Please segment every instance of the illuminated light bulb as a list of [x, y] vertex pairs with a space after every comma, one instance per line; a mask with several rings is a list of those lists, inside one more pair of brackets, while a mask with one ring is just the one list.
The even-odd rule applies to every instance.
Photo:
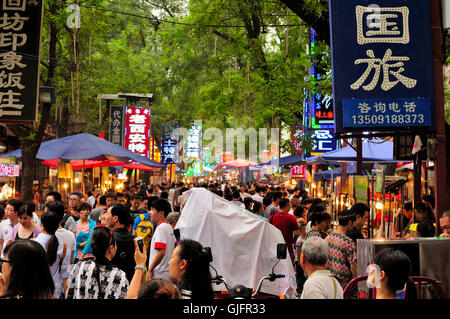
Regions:
[[375, 206], [376, 209], [381, 210], [383, 209], [383, 204], [381, 202], [377, 202]]
[[312, 188], [316, 188], [316, 185], [314, 184], [312, 184]]
[[75, 183], [79, 183], [79, 178], [77, 176], [75, 179]]
[[66, 190], [68, 188], [68, 184], [66, 183], [65, 182], [63, 186]]
[[116, 189], [119, 189], [120, 187], [119, 183], [117, 186], [116, 184]]

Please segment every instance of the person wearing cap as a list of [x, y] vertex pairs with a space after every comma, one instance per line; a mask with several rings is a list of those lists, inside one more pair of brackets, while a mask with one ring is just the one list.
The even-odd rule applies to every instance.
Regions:
[[356, 212], [352, 210], [345, 210], [338, 213], [338, 220], [339, 224], [336, 231], [331, 232], [325, 239], [329, 246], [327, 267], [340, 283], [342, 288], [344, 289], [350, 280], [357, 275], [357, 254], [356, 246], [353, 240], [345, 234], [353, 228], [353, 224], [356, 219]]

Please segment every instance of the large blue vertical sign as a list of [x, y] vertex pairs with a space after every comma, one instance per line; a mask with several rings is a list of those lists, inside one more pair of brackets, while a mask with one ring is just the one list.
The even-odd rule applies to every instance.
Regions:
[[435, 130], [434, 107], [434, 84], [432, 56], [430, 0], [329, 0], [330, 10], [334, 108], [336, 134], [364, 131], [383, 132], [408, 131], [431, 131]]
[[168, 164], [173, 164], [178, 163], [178, 134], [173, 132], [178, 128], [178, 125], [175, 121], [170, 123], [166, 123], [163, 128], [163, 134], [161, 138], [161, 163]]

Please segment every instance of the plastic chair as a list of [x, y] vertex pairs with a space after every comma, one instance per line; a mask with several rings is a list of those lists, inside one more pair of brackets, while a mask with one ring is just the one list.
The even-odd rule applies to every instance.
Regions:
[[[350, 296], [354, 289], [357, 288], [359, 282], [364, 281], [366, 281], [368, 277], [367, 275], [363, 275], [363, 276], [356, 277], [351, 280], [346, 286], [344, 289], [343, 294], [344, 299], [349, 299]], [[373, 288], [368, 288], [369, 292], [367, 295], [365, 292], [359, 292], [357, 296], [357, 299], [375, 299], [376, 290]]]
[[430, 284], [434, 287], [438, 294], [441, 300], [442, 299], [447, 299], [445, 294], [441, 287], [437, 281], [431, 278], [423, 276], [410, 276], [410, 277], [414, 282], [416, 286], [417, 294], [417, 299], [421, 299], [422, 295], [422, 285], [423, 283]]

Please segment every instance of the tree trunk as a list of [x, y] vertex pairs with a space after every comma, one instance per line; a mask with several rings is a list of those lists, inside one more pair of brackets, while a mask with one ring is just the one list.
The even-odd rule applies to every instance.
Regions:
[[316, 30], [316, 36], [318, 40], [323, 41], [330, 46], [330, 28], [329, 23], [328, 4], [328, 0], [318, 0], [324, 7], [326, 11], [321, 12], [319, 13], [314, 11], [306, 4], [306, 0], [280, 0], [285, 5], [298, 16], [308, 25]]

